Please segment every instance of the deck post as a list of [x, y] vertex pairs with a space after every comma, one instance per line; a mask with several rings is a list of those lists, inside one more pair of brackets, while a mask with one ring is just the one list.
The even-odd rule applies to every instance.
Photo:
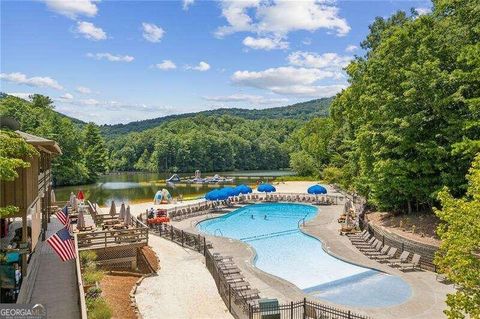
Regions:
[[348, 319], [352, 318], [351, 317], [351, 312], [352, 311], [348, 310]]
[[290, 306], [290, 318], [293, 319], [294, 309], [293, 305], [293, 301], [291, 301]]

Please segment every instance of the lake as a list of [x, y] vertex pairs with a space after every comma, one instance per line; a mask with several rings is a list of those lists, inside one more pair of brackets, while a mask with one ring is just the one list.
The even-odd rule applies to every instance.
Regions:
[[[97, 183], [88, 185], [64, 186], [55, 188], [56, 197], [58, 201], [64, 201], [68, 200], [70, 192], [77, 193], [80, 189], [84, 192], [87, 199], [102, 205], [108, 205], [113, 199], [118, 205], [122, 202], [138, 202], [153, 201], [153, 197], [156, 192], [164, 188], [168, 190], [173, 197], [177, 197], [181, 195], [184, 199], [190, 199], [203, 197], [206, 192], [223, 185], [228, 186], [233, 186], [241, 184], [248, 184], [253, 188], [259, 180], [266, 181], [271, 181], [285, 176], [294, 175], [293, 171], [283, 170], [277, 170], [273, 171], [250, 171], [216, 172], [202, 174], [202, 177], [211, 176], [215, 174], [226, 177], [235, 177], [234, 183], [224, 184], [166, 184], [165, 179], [169, 177], [164, 173], [120, 173], [102, 176]], [[181, 178], [195, 175], [192, 173], [187, 174], [179, 174]]]

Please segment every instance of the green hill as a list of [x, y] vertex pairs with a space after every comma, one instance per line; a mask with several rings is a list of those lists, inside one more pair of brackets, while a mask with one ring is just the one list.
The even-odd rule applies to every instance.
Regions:
[[229, 115], [239, 117], [246, 119], [299, 119], [306, 120], [315, 117], [323, 117], [328, 115], [329, 107], [333, 98], [323, 98], [295, 104], [287, 106], [263, 109], [223, 108], [192, 113], [179, 114], [145, 120], [132, 122], [125, 124], [105, 125], [101, 126], [101, 131], [104, 136], [109, 139], [119, 135], [127, 134], [131, 132], [139, 132], [159, 126], [161, 124], [174, 120], [192, 117], [197, 115], [214, 116]]

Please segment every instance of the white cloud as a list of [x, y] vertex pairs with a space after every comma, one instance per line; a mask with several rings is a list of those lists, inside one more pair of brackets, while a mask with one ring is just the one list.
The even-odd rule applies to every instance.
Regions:
[[92, 92], [90, 88], [81, 86], [78, 86], [76, 89], [77, 92], [84, 94], [90, 94]]
[[253, 71], [237, 71], [232, 75], [231, 79], [234, 84], [261, 89], [265, 89], [278, 94], [324, 97], [322, 96], [331, 96], [347, 86], [343, 84], [325, 85], [318, 85], [317, 82], [324, 79], [333, 79], [337, 78], [337, 72], [312, 68], [297, 68], [289, 66], [287, 67], [272, 68], [257, 72]]
[[34, 94], [32, 93], [16, 92], [10, 92], [6, 93], [6, 94], [10, 95], [27, 100], [30, 100], [30, 96]]
[[84, 38], [96, 41], [103, 40], [107, 39], [107, 35], [101, 28], [97, 27], [92, 23], [83, 21], [78, 21], [77, 23], [76, 32], [82, 35]]
[[221, 102], [244, 102], [254, 104], [267, 104], [284, 103], [288, 102], [288, 98], [267, 98], [262, 96], [254, 95], [243, 94], [234, 94], [226, 96], [206, 96], [202, 98], [208, 101]]
[[160, 42], [161, 38], [164, 36], [165, 32], [162, 28], [154, 24], [143, 22], [145, 23], [142, 23], [143, 32], [143, 36], [147, 41], [151, 42], [156, 43]]
[[109, 123], [107, 124], [123, 123], [172, 114], [173, 109], [163, 106], [156, 106], [139, 103], [121, 102], [113, 100], [80, 99], [78, 100], [74, 99], [68, 100], [57, 98], [56, 110], [64, 114], [86, 121], [93, 121], [99, 124]]
[[112, 62], [126, 62], [128, 63], [133, 61], [134, 57], [127, 55], [121, 56], [123, 55], [114, 55], [110, 53], [97, 53], [95, 54], [91, 53], [87, 53], [87, 57], [99, 60], [105, 59]]
[[419, 15], [423, 15], [431, 13], [431, 9], [429, 8], [421, 7], [417, 7], [419, 8], [415, 8], [415, 10]]
[[155, 67], [161, 70], [167, 70], [176, 69], [176, 67], [175, 63], [170, 60], [163, 60], [161, 63], [155, 64]]
[[290, 64], [295, 66], [313, 68], [338, 71], [347, 66], [352, 59], [352, 57], [348, 56], [341, 56], [335, 53], [329, 53], [319, 54], [308, 52], [297, 51], [290, 54], [287, 58]]
[[226, 18], [228, 25], [217, 28], [216, 35], [220, 37], [237, 32], [253, 32], [259, 34], [272, 34], [278, 37], [285, 37], [289, 32], [301, 30], [312, 31], [320, 29], [325, 29], [334, 31], [339, 36], [344, 36], [350, 31], [350, 27], [344, 18], [339, 17], [339, 9], [328, 1], [306, 0], [300, 1], [278, 0], [274, 1], [266, 0], [250, 0], [240, 1], [222, 0], [222, 15]]
[[42, 77], [36, 76], [28, 78], [25, 74], [18, 72], [12, 73], [1, 73], [0, 78], [8, 82], [19, 84], [22, 84], [34, 87], [47, 87], [58, 90], [63, 90], [63, 87], [55, 80], [49, 77]]
[[74, 19], [78, 16], [82, 15], [92, 17], [96, 15], [98, 11], [96, 4], [95, 5], [96, 0], [44, 0], [48, 8], [53, 11], [68, 17]]
[[305, 45], [310, 45], [312, 44], [312, 40], [310, 38], [306, 38], [301, 42]]
[[183, 10], [188, 10], [189, 7], [194, 4], [195, 0], [183, 0]]
[[60, 99], [63, 100], [71, 100], [75, 97], [73, 95], [69, 93], [65, 93], [64, 95], [60, 96]]
[[353, 52], [357, 50], [359, 48], [355, 45], [350, 45], [344, 50], [347, 52]]
[[209, 64], [203, 61], [202, 61], [196, 66], [191, 66], [187, 65], [186, 64], [185, 69], [190, 70], [194, 70], [204, 72], [204, 71], [208, 71], [211, 67]]
[[258, 50], [267, 50], [267, 51], [275, 49], [287, 49], [289, 45], [288, 42], [283, 41], [279, 38], [255, 38], [248, 36], [243, 40], [243, 44], [248, 47]]

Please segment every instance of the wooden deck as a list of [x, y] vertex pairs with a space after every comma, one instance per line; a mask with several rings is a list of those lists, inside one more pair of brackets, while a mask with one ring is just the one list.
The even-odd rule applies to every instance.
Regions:
[[79, 251], [93, 249], [101, 249], [126, 246], [135, 246], [140, 247], [148, 245], [148, 228], [144, 227], [140, 228], [135, 228], [116, 230], [106, 230], [102, 231], [98, 230], [89, 232], [82, 232], [77, 234], [78, 246]]
[[[38, 303], [43, 305], [47, 312], [47, 318], [68, 318], [74, 319], [81, 318], [81, 312], [79, 302], [80, 299], [76, 271], [76, 260], [62, 262], [58, 256], [46, 241], [40, 241], [37, 246], [29, 264], [28, 273], [24, 279], [19, 297], [17, 302], [23, 304], [27, 303], [34, 304]], [[63, 226], [55, 217], [51, 217], [51, 221], [48, 225], [47, 238], [62, 228]]]

